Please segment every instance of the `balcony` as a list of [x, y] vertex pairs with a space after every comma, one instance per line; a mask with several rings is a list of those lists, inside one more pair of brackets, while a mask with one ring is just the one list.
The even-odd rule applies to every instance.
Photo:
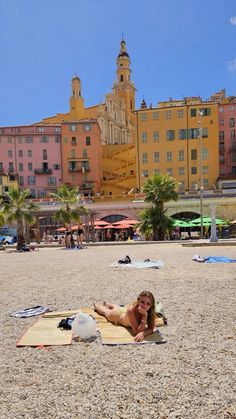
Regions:
[[77, 167], [71, 168], [73, 167], [69, 167], [68, 170], [70, 172], [74, 172], [72, 173], [77, 172], [79, 171], [79, 168]]
[[35, 169], [34, 172], [36, 175], [51, 175], [53, 173], [52, 169], [40, 168], [42, 169]]
[[81, 192], [82, 191], [92, 191], [94, 188], [93, 182], [89, 183], [85, 183], [81, 184], [79, 188]]
[[89, 172], [90, 171], [90, 167], [89, 166], [85, 166], [83, 165], [79, 167], [78, 170], [83, 173]]

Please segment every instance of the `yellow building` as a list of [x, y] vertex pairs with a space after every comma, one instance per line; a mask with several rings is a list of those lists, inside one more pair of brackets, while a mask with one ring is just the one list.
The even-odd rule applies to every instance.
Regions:
[[200, 97], [188, 97], [182, 100], [172, 100], [165, 102], [160, 102], [156, 108], [147, 108], [144, 100], [140, 110], [135, 111], [136, 116], [137, 158], [137, 186], [140, 190], [147, 178], [155, 173], [169, 174], [178, 180], [179, 191], [197, 191], [201, 186], [205, 189], [211, 189], [215, 187], [219, 173], [218, 117], [218, 102], [203, 102]]
[[2, 197], [8, 192], [12, 189], [14, 188], [14, 189], [18, 188], [18, 183], [15, 175], [11, 175], [7, 173], [0, 172], [0, 197]]
[[126, 48], [126, 44], [123, 39], [120, 45], [120, 49], [116, 63], [116, 80], [113, 87], [113, 91], [109, 93], [105, 96], [105, 102], [91, 107], [85, 108], [82, 93], [81, 81], [76, 74], [72, 79], [72, 91], [70, 99], [70, 111], [65, 114], [57, 114], [56, 116], [45, 118], [42, 122], [46, 124], [50, 123], [60, 123], [70, 121], [77, 121], [83, 119], [97, 119], [101, 129], [102, 153], [102, 166], [103, 170], [101, 190], [101, 194], [116, 195], [127, 193], [136, 187], [136, 165], [135, 142], [135, 118], [134, 114], [135, 104], [135, 88], [131, 78], [130, 58]]

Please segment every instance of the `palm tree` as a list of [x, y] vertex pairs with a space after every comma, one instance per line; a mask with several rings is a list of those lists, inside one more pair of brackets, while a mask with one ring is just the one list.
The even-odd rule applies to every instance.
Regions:
[[17, 250], [21, 250], [25, 243], [25, 235], [24, 228], [26, 222], [30, 225], [34, 223], [35, 219], [34, 212], [39, 208], [37, 204], [32, 203], [29, 199], [30, 191], [27, 189], [22, 191], [13, 187], [9, 192], [6, 193], [7, 201], [3, 203], [3, 213], [5, 222], [10, 224], [17, 223]]
[[87, 214], [89, 210], [82, 205], [75, 208], [71, 208], [70, 204], [76, 204], [78, 200], [78, 191], [77, 187], [70, 188], [66, 185], [62, 185], [56, 193], [49, 194], [63, 204], [66, 206], [61, 208], [56, 211], [54, 216], [56, 220], [64, 225], [68, 225], [70, 229], [72, 221], [80, 221], [81, 214]]
[[154, 176], [150, 177], [141, 190], [146, 193], [145, 202], [151, 203], [151, 207], [145, 210], [141, 215], [142, 218], [141, 229], [145, 230], [145, 226], [150, 229], [151, 228], [153, 235], [153, 240], [164, 240], [164, 237], [167, 230], [172, 230], [174, 221], [169, 217], [165, 215], [166, 211], [164, 208], [164, 203], [172, 200], [177, 201], [178, 199], [178, 194], [176, 191], [176, 181], [171, 177], [167, 175], [155, 174]]

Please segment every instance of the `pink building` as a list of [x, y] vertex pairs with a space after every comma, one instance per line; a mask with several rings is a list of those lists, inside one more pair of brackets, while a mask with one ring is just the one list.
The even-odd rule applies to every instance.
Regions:
[[236, 178], [236, 97], [226, 98], [227, 102], [222, 101], [219, 106], [219, 148], [220, 176], [220, 180]]
[[0, 173], [9, 173], [12, 179], [18, 179], [19, 187], [23, 189], [27, 188], [30, 189], [31, 195], [38, 198], [46, 196], [49, 192], [53, 192], [62, 184], [61, 163], [61, 127], [59, 124], [55, 125], [35, 124], [36, 125], [9, 127], [0, 127]]

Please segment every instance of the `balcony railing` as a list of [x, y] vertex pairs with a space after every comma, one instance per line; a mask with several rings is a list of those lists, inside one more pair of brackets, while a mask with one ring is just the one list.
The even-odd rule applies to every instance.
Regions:
[[92, 191], [94, 187], [92, 183], [84, 183], [80, 185], [80, 190], [87, 190]]
[[42, 169], [36, 169], [35, 168], [34, 173], [40, 175], [44, 175], [44, 174], [48, 175], [52, 174], [53, 170], [52, 172], [52, 169], [40, 168]]
[[79, 170], [79, 168], [77, 167], [73, 168], [69, 167], [68, 170], [70, 172], [78, 172]]
[[78, 170], [83, 173], [88, 172], [90, 171], [90, 167], [88, 166], [80, 166]]

